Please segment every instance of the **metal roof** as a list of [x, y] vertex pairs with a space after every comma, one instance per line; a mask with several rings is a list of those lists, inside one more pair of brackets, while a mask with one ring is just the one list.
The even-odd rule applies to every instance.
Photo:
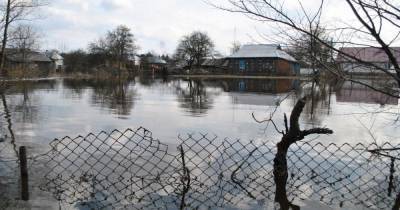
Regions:
[[205, 59], [201, 64], [201, 66], [207, 66], [212, 67], [223, 66], [226, 60], [227, 59]]
[[[381, 48], [367, 47], [344, 47], [340, 49], [340, 53], [341, 52], [348, 54], [361, 60], [365, 62], [376, 62], [380, 63], [389, 62], [389, 59], [387, 55]], [[351, 59], [341, 53], [338, 54], [337, 61], [340, 62], [353, 62], [353, 59]], [[400, 47], [392, 47], [391, 49], [395, 57], [399, 62], [400, 60]]]
[[167, 62], [161, 58], [156, 56], [153, 56], [148, 58], [148, 62], [151, 64], [167, 64]]
[[291, 56], [287, 53], [280, 49], [279, 50], [279, 45], [267, 44], [255, 44], [251, 45], [244, 45], [235, 53], [227, 57], [228, 58], [279, 58], [290, 61], [295, 62], [296, 62], [296, 59]]
[[7, 55], [7, 59], [14, 62], [52, 62], [49, 57], [46, 56], [46, 54], [38, 52], [34, 52], [30, 51], [32, 52], [26, 52], [25, 55], [25, 60], [24, 58], [24, 54], [20, 52], [17, 52], [11, 53]]
[[54, 51], [48, 52], [46, 53], [49, 58], [53, 60], [62, 60], [64, 59], [56, 50], [52, 50]]

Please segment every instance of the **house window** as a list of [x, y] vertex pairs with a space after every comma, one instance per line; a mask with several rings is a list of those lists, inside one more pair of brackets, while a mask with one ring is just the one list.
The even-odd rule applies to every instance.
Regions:
[[244, 71], [246, 68], [246, 64], [245, 60], [239, 60], [239, 69], [240, 71]]
[[240, 81], [239, 84], [239, 91], [243, 92], [244, 91], [246, 90], [246, 86], [244, 81]]
[[390, 69], [391, 68], [391, 64], [390, 63], [386, 63], [386, 69]]

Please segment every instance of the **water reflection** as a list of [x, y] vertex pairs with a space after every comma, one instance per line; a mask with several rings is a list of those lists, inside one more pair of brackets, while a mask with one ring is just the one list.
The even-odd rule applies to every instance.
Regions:
[[[297, 98], [307, 95], [312, 96], [306, 105], [302, 121], [310, 126], [323, 126], [327, 124], [333, 125], [333, 130], [350, 129], [339, 124], [336, 117], [347, 112], [367, 112], [371, 110], [376, 114], [382, 107], [387, 112], [396, 112], [398, 99], [383, 94], [350, 82], [332, 82], [320, 81], [316, 82], [300, 80], [284, 79], [277, 80], [253, 79], [187, 79], [159, 78], [149, 76], [132, 79], [114, 80], [73, 79], [51, 80], [44, 80], [21, 83], [9, 83], [4, 93], [16, 130], [21, 131], [25, 129], [31, 133], [40, 133], [49, 140], [56, 136], [70, 134], [55, 131], [60, 130], [73, 130], [77, 127], [90, 127], [99, 129], [119, 127], [125, 127], [129, 124], [145, 125], [149, 127], [155, 121], [158, 128], [163, 127], [161, 137], [173, 137], [180, 128], [185, 128], [195, 131], [199, 129], [221, 128], [213, 132], [222, 132], [227, 135], [232, 126], [237, 131], [233, 135], [242, 136], [244, 130], [249, 133], [246, 137], [254, 133], [260, 133], [259, 129], [251, 116], [252, 111], [262, 117], [264, 113], [280, 103], [276, 116], [281, 118], [284, 112], [289, 113]], [[43, 121], [49, 122], [54, 132], [38, 130], [38, 126]], [[172, 119], [182, 123], [179, 127], [167, 123]], [[80, 118], [86, 113], [85, 124], [79, 124]], [[205, 121], [194, 121], [191, 117], [200, 117]], [[360, 124], [354, 118], [346, 122]], [[75, 127], [63, 127], [74, 122]], [[116, 121], [120, 119], [130, 120], [130, 122]], [[379, 126], [386, 122], [381, 121], [375, 125]], [[157, 114], [157, 118], [152, 118], [153, 113]], [[386, 115], [383, 119], [394, 118]], [[270, 132], [264, 135], [273, 136]], [[66, 120], [60, 122], [61, 117]], [[352, 133], [364, 132], [360, 130]], [[79, 130], [84, 132], [89, 130]]]
[[178, 96], [178, 100], [182, 108], [195, 116], [200, 116], [206, 114], [208, 109], [213, 109], [214, 99], [219, 96], [224, 92], [225, 92], [231, 97], [234, 104], [265, 106], [273, 106], [277, 105], [278, 101], [277, 95], [289, 92], [299, 87], [299, 81], [286, 79], [278, 80], [243, 79], [233, 79], [221, 80], [207, 79], [209, 80], [201, 79], [188, 79], [190, 80], [185, 80], [175, 83], [176, 93]]
[[[8, 125], [5, 125], [4, 127], [6, 127], [11, 140], [10, 143], [12, 144], [16, 157], [18, 153], [17, 154], [16, 142], [15, 133], [13, 129], [12, 116], [8, 106], [7, 99], [4, 93], [5, 92], [0, 92], [1, 99], [3, 107], [3, 111], [2, 115], [4, 115], [4, 122], [3, 120], [1, 121]], [[3, 142], [6, 140], [7, 140], [7, 134], [1, 136], [3, 140]], [[2, 127], [3, 127], [3, 123], [2, 122]]]
[[0, 125], [3, 129], [7, 127], [6, 132], [0, 134], [0, 138], [1, 137], [11, 141], [10, 142], [13, 146], [14, 154], [18, 154], [16, 146], [18, 137], [17, 138], [17, 133], [21, 133], [21, 131], [25, 130], [25, 127], [21, 127], [18, 123], [19, 122], [26, 124], [24, 125], [38, 123], [40, 122], [39, 108], [40, 104], [40, 97], [35, 94], [36, 91], [45, 90], [50, 90], [54, 89], [56, 82], [53, 80], [40, 80], [38, 81], [11, 82], [5, 84], [0, 91], [0, 94], [2, 106], [1, 114], [2, 118], [0, 121]]
[[262, 93], [277, 94], [290, 92], [291, 90], [299, 88], [299, 80], [284, 79], [276, 80], [249, 79], [229, 79], [231, 80], [218, 81], [224, 89], [224, 91], [228, 92], [232, 92], [255, 93]]
[[[360, 144], [352, 146], [348, 144], [340, 145], [332, 144], [326, 147], [319, 143], [298, 142], [288, 150], [288, 172], [283, 191], [275, 191], [273, 164], [275, 145], [270, 142], [259, 144], [234, 141], [210, 135], [198, 134], [182, 135], [178, 141], [181, 149], [177, 151], [154, 139], [148, 130], [140, 128], [136, 130], [105, 132], [72, 138], [68, 137], [52, 142], [53, 150], [46, 154], [45, 183], [42, 183], [42, 189], [51, 192], [59, 201], [74, 205], [78, 208], [103, 209], [269, 209], [275, 198], [279, 198], [279, 207], [274, 209], [307, 209], [307, 201], [314, 201], [314, 208], [318, 209], [324, 205], [346, 209], [387, 209], [397, 205], [396, 196], [400, 189], [389, 183], [399, 183], [399, 161], [384, 156], [370, 157], [369, 148], [378, 148], [375, 144], [367, 145]], [[392, 150], [386, 155], [397, 157], [399, 151]], [[389, 143], [377, 150], [394, 148]], [[388, 191], [393, 192], [389, 196]], [[72, 165], [70, 159], [74, 160]]]
[[82, 99], [85, 92], [90, 86], [89, 87], [90, 80], [80, 79], [73, 79], [65, 78], [67, 79], [63, 79], [63, 81], [62, 86], [64, 87], [63, 90], [64, 97], [74, 99]]
[[56, 89], [57, 81], [53, 80], [40, 80], [38, 81], [32, 81], [16, 82], [8, 83], [2, 91], [1, 93], [4, 95], [3, 100], [3, 104], [8, 103], [10, 111], [9, 115], [12, 115], [12, 120], [18, 122], [29, 123], [31, 124], [40, 122], [40, 112], [39, 114], [41, 103], [41, 95], [36, 92], [42, 92], [47, 93]]
[[137, 94], [134, 88], [135, 84], [135, 80], [128, 79], [118, 80], [105, 80], [83, 79], [79, 80], [73, 79], [63, 79], [63, 86], [67, 88], [68, 92], [66, 93], [66, 97], [75, 98], [81, 99], [85, 93], [86, 90], [91, 90], [90, 102], [93, 106], [97, 107], [101, 107], [102, 109], [107, 110], [111, 113], [118, 116], [118, 118], [126, 118], [123, 116], [128, 116], [134, 107], [135, 100], [137, 100]]
[[[374, 91], [367, 87], [362, 85], [349, 82], [342, 82], [338, 84], [337, 90], [337, 101], [340, 102], [360, 103], [373, 104], [378, 104], [382, 106], [389, 105], [398, 105], [398, 98], [395, 98], [381, 92]], [[376, 86], [376, 81], [362, 81], [367, 84], [370, 83], [371, 86]], [[385, 80], [380, 82], [386, 82]]]
[[302, 119], [307, 123], [311, 125], [321, 125], [325, 117], [330, 114], [332, 89], [333, 84], [325, 82], [317, 81], [312, 81], [308, 82], [303, 82], [301, 88], [297, 89], [298, 96], [308, 96], [309, 100], [307, 102], [303, 112]]
[[212, 91], [209, 88], [207, 91], [207, 87], [209, 87], [213, 84], [205, 84], [205, 82], [200, 80], [185, 80], [187, 81], [178, 82], [175, 86], [178, 99], [177, 99], [180, 104], [180, 107], [192, 114], [194, 116], [201, 116], [206, 113], [210, 109], [213, 107], [213, 100], [220, 90]]
[[[380, 118], [374, 124], [386, 128], [379, 131], [376, 135], [382, 138], [389, 134], [396, 135], [397, 129], [387, 114], [377, 112], [382, 109], [394, 111], [398, 110], [398, 98], [393, 98], [349, 82], [302, 81], [298, 80], [228, 79], [184, 79], [141, 77], [134, 79], [118, 80], [66, 79], [8, 83], [1, 93], [1, 137], [7, 133], [7, 148], [0, 151], [0, 155], [7, 153], [17, 156], [17, 145], [28, 141], [33, 149], [47, 145], [50, 140], [61, 136], [83, 134], [88, 131], [130, 127], [134, 125], [143, 125], [151, 128], [163, 142], [174, 147], [177, 145], [176, 134], [201, 130], [244, 140], [255, 139], [259, 142], [273, 138], [273, 133], [268, 131], [258, 136], [258, 126], [251, 117], [252, 112], [264, 113], [269, 108], [275, 107], [283, 98], [287, 98], [280, 106], [276, 116], [281, 120], [283, 113], [291, 110], [297, 98], [307, 95], [311, 95], [302, 116], [302, 123], [306, 123], [309, 127], [329, 125], [337, 134], [331, 139], [320, 137], [321, 144], [316, 145], [324, 150], [325, 154], [316, 149], [303, 147], [303, 152], [297, 151], [290, 161], [291, 166], [288, 184], [287, 207], [297, 208], [303, 200], [321, 201], [326, 204], [340, 206], [344, 203], [355, 201], [364, 206], [377, 206], [382, 209], [400, 205], [400, 199], [397, 187], [399, 181], [397, 160], [392, 176], [388, 159], [376, 159], [368, 160], [369, 156], [361, 156], [355, 148], [349, 162], [347, 152], [343, 160], [331, 155], [339, 149], [329, 142], [346, 143], [354, 141], [366, 141], [362, 134], [366, 131], [357, 127], [352, 116], [339, 115], [348, 112], [368, 112], [370, 107]], [[240, 185], [256, 189], [253, 193], [257, 202], [245, 207], [250, 208], [266, 204], [265, 199], [274, 197], [271, 169], [268, 165], [273, 157], [272, 147], [268, 147], [263, 151], [259, 150], [255, 157], [248, 157], [253, 148], [249, 148], [236, 155], [226, 145], [241, 146], [227, 139], [226, 143], [210, 149], [223, 148], [222, 154], [208, 153], [203, 154], [195, 150], [191, 144], [185, 149], [194, 151], [186, 155], [192, 155], [194, 163], [204, 166], [206, 177], [192, 175], [195, 193], [187, 195], [197, 206], [200, 198], [220, 205], [223, 199], [233, 199], [228, 205], [240, 203], [239, 199], [249, 194]], [[120, 186], [114, 182], [99, 189], [92, 186], [110, 177], [109, 173], [103, 177], [84, 176], [62, 177], [74, 184], [70, 192], [78, 189], [86, 193], [85, 201], [93, 205], [98, 204], [96, 198], [104, 198], [114, 183], [119, 190], [132, 185], [132, 178], [137, 186], [160, 186], [160, 178], [156, 172], [147, 181], [144, 177], [127, 177]], [[150, 201], [155, 198], [165, 203], [179, 202], [182, 197], [181, 188], [177, 187], [185, 173], [181, 170], [168, 174], [163, 180], [168, 193], [173, 189], [180, 193], [171, 196], [164, 193], [158, 194], [161, 188], [129, 198], [134, 199], [146, 198]], [[251, 162], [255, 165], [247, 170], [240, 168], [232, 181], [231, 174], [241, 162], [245, 165]], [[359, 189], [355, 180], [368, 180], [368, 187]], [[104, 161], [88, 160], [101, 167], [110, 159], [106, 154]], [[132, 163], [131, 159], [114, 162], [112, 167]], [[199, 179], [208, 179], [206, 183], [211, 192], [205, 191]], [[133, 172], [121, 167], [123, 176], [131, 176]], [[371, 167], [371, 161], [379, 162], [378, 166]], [[317, 160], [309, 157], [311, 153], [318, 156]], [[136, 164], [147, 160], [141, 156]], [[391, 126], [386, 126], [382, 119], [390, 122]], [[215, 173], [219, 174], [208, 178], [209, 173]], [[362, 165], [357, 158], [364, 159]], [[146, 157], [156, 157], [150, 153]], [[374, 173], [382, 175], [374, 178]], [[112, 205], [107, 200], [104, 205]], [[259, 149], [264, 146], [257, 145]], [[367, 182], [360, 184], [366, 186]], [[67, 145], [76, 146], [72, 143]]]
[[99, 105], [104, 108], [107, 108], [113, 112], [111, 113], [118, 115], [119, 117], [128, 116], [133, 108], [136, 98], [136, 94], [135, 90], [131, 87], [132, 84], [130, 80], [124, 81], [119, 80], [117, 81], [93, 81], [90, 85], [93, 89], [93, 93], [91, 103], [95, 105]]

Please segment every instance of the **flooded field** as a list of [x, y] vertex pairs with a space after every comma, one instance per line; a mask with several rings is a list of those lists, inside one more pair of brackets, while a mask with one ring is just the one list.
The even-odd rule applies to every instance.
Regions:
[[[8, 83], [1, 97], [0, 185], [10, 206], [20, 205], [34, 209], [58, 209], [60, 204], [65, 209], [107, 209], [111, 208], [180, 209], [181, 197], [187, 197], [187, 208], [219, 207], [229, 209], [270, 209], [273, 197], [272, 161], [276, 152], [275, 145], [281, 137], [273, 125], [266, 123], [257, 123], [255, 119], [262, 120], [272, 116], [279, 131], [284, 129], [283, 116], [290, 113], [297, 100], [311, 94], [300, 120], [302, 128], [328, 127], [334, 131], [333, 135], [312, 136], [292, 148], [289, 158], [289, 200], [308, 209], [338, 208], [349, 209], [387, 209], [394, 205], [399, 182], [399, 161], [395, 158], [375, 156], [367, 150], [392, 148], [400, 143], [398, 128], [399, 100], [350, 82], [320, 83], [288, 79], [205, 79], [137, 78], [132, 80], [112, 81], [57, 79]], [[18, 158], [18, 149], [21, 145], [27, 147], [30, 178], [30, 202], [15, 203], [19, 196], [19, 165], [12, 161]], [[192, 186], [185, 190], [183, 180], [192, 180]]]

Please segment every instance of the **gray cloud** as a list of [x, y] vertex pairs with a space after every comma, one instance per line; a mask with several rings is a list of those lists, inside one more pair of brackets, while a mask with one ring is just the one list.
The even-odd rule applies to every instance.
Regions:
[[44, 31], [46, 42], [44, 47], [53, 48], [57, 48], [61, 45], [65, 45], [68, 49], [85, 48], [89, 42], [95, 39], [120, 24], [126, 25], [132, 29], [143, 52], [148, 51], [154, 51], [160, 53], [172, 53], [179, 39], [184, 35], [189, 33], [194, 30], [198, 30], [207, 31], [214, 40], [218, 49], [223, 52], [228, 52], [227, 48], [233, 40], [233, 31], [235, 26], [241, 29], [237, 36], [244, 41], [251, 41], [246, 35], [247, 31], [253, 30], [255, 23], [242, 16], [230, 14], [225, 12], [214, 9], [200, 0], [193, 1], [181, 0], [153, 0], [151, 1], [143, 0], [54, 0], [51, 5], [44, 9], [45, 19], [39, 20], [37, 24]]
[[118, 4], [118, 2], [114, 0], [102, 0], [100, 4], [102, 8], [106, 11], [110, 11], [118, 9], [123, 8], [122, 5]]
[[[215, 42], [217, 50], [226, 54], [230, 45], [234, 39], [234, 31], [236, 27], [236, 39], [244, 43], [257, 41], [266, 42], [258, 33], [268, 34], [270, 26], [247, 18], [243, 15], [226, 12], [216, 9], [200, 0], [78, 0], [53, 0], [50, 6], [43, 9], [43, 13], [46, 18], [36, 23], [42, 29], [45, 35], [46, 43], [44, 47], [49, 48], [57, 48], [61, 45], [66, 45], [67, 49], [86, 48], [87, 44], [118, 25], [123, 24], [131, 28], [136, 37], [142, 52], [153, 51], [160, 53], [172, 53], [181, 37], [195, 30], [206, 31]], [[330, 5], [326, 11], [327, 17], [326, 22], [346, 12], [341, 5]], [[287, 9], [295, 12], [294, 1], [287, 1]], [[314, 0], [303, 2], [308, 7], [316, 6]], [[219, 2], [227, 0], [214, 0]]]

